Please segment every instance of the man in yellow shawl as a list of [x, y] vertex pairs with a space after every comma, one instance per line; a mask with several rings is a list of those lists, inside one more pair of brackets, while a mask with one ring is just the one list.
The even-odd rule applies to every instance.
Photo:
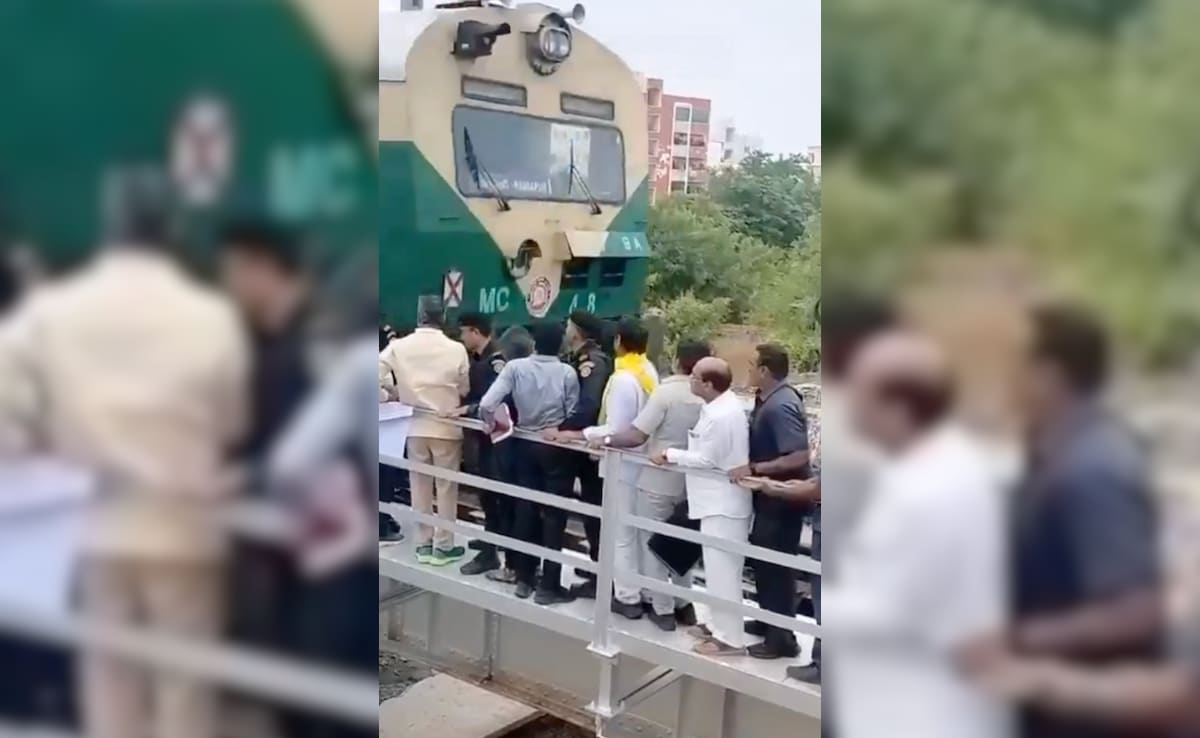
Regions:
[[[588, 440], [605, 439], [630, 427], [659, 381], [657, 370], [647, 357], [648, 331], [638, 318], [628, 317], [619, 321], [614, 345], [616, 360], [613, 373], [605, 388], [598, 425], [580, 431], [558, 431], [555, 436], [560, 440], [584, 439]], [[622, 526], [617, 532], [615, 552], [617, 571], [640, 572], [640, 556], [635, 528]], [[636, 483], [641, 469], [637, 464], [623, 462], [620, 466], [620, 478], [610, 484], [624, 513], [633, 514]], [[613, 611], [631, 619], [642, 618], [643, 612], [640, 588], [615, 584]], [[644, 452], [642, 447], [631, 451]]]

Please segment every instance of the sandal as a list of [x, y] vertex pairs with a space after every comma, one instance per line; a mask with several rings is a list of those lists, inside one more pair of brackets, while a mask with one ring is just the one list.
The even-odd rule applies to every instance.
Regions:
[[707, 638], [699, 642], [693, 647], [693, 651], [698, 654], [714, 657], [739, 656], [745, 655], [746, 649], [732, 646], [714, 638]]

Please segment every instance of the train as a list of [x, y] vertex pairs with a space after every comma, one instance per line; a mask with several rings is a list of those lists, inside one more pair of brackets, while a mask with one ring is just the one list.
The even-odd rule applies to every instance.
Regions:
[[10, 257], [30, 258], [50, 273], [84, 262], [102, 240], [106, 191], [125, 169], [154, 168], [173, 189], [180, 251], [201, 273], [212, 268], [215, 236], [230, 219], [267, 219], [293, 227], [306, 236], [312, 260], [321, 274], [347, 274], [356, 263], [375, 269], [377, 192], [374, 67], [378, 58], [374, 0], [275, 0], [195, 2], [113, 2], [86, 0], [65, 5], [32, 0], [0, 2], [0, 85], [5, 91], [5, 114], [0, 117], [0, 248]]
[[648, 275], [649, 160], [645, 98], [639, 78], [616, 52], [581, 29], [587, 11], [579, 4], [568, 12], [539, 3], [486, 0], [434, 4], [420, 0], [399, 0], [399, 7], [381, 11], [379, 77], [379, 245], [380, 301], [383, 317], [394, 326], [413, 325], [420, 296], [439, 295], [451, 316], [460, 311], [484, 312], [499, 327], [528, 324], [541, 319], [560, 319], [580, 308], [607, 319], [640, 312]]

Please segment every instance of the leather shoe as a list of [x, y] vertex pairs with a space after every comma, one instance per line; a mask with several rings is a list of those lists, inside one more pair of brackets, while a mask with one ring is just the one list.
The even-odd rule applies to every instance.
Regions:
[[788, 678], [814, 685], [821, 685], [821, 669], [819, 663], [811, 663], [807, 665], [789, 667], [786, 672]]
[[501, 568], [499, 559], [494, 552], [481, 552], [472, 560], [460, 568], [460, 572], [464, 575], [469, 576], [474, 576]]
[[596, 599], [597, 585], [595, 579], [576, 584], [571, 587], [571, 593], [575, 598], [584, 599]]
[[660, 615], [652, 611], [648, 612], [648, 619], [665, 632], [672, 632], [676, 630], [676, 618], [674, 613], [664, 615]]
[[631, 620], [637, 620], [642, 618], [644, 613], [641, 603], [631, 604], [623, 603], [613, 598], [610, 607], [611, 611], [624, 617]]
[[518, 599], [528, 599], [533, 593], [533, 587], [528, 583], [523, 581], [519, 581], [516, 586], [514, 594]]
[[783, 658], [796, 658], [799, 654], [799, 649], [797, 644], [791, 644], [790, 648], [784, 645], [763, 642], [752, 646], [748, 649], [748, 653], [751, 657], [762, 660], [773, 660]]
[[535, 604], [546, 606], [573, 602], [576, 598], [575, 595], [561, 587], [550, 589], [545, 589], [539, 588], [535, 595]]

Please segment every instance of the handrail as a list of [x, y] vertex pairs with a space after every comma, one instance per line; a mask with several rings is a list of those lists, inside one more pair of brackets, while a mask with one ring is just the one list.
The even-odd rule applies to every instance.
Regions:
[[[328, 714], [365, 727], [378, 723], [378, 699], [377, 680], [330, 667], [316, 666], [299, 659], [217, 641], [203, 641], [164, 634], [147, 627], [119, 626], [72, 614], [57, 616], [0, 601], [0, 631], [76, 649], [99, 649], [160, 669], [182, 673], [209, 682], [294, 706]], [[259, 501], [236, 501], [214, 505], [213, 521], [230, 532], [265, 542], [280, 542], [291, 536], [292, 524], [283, 506]]]
[[[540, 433], [519, 429], [514, 430], [513, 437], [601, 458], [610, 450], [620, 452], [623, 456], [622, 460], [640, 466], [679, 472], [687, 475], [704, 477], [723, 480], [729, 478], [725, 472], [718, 470], [689, 467], [670, 463], [661, 465], [654, 464], [647, 455], [625, 449], [608, 448], [594, 449], [582, 442], [547, 441]], [[470, 430], [483, 431], [483, 424], [479, 420], [450, 417], [445, 417], [431, 411], [414, 407], [413, 413], [439, 420], [447, 424]]]
[[119, 626], [77, 616], [54, 616], [0, 603], [0, 629], [36, 640], [83, 649], [98, 649], [156, 668], [185, 674], [206, 681], [291, 705], [321, 712], [363, 725], [374, 725], [378, 720], [377, 681], [334, 668], [313, 666], [297, 659], [244, 648], [168, 635], [148, 628]]
[[[599, 515], [602, 521], [601, 551], [598, 562], [577, 558], [558, 551], [414, 510], [410, 506], [397, 503], [380, 503], [380, 510], [439, 529], [452, 531], [462, 535], [598, 574], [599, 586], [615, 581], [678, 597], [687, 598], [797, 632], [816, 635], [821, 628], [758, 607], [716, 596], [704, 591], [684, 589], [668, 582], [651, 579], [636, 572], [615, 571], [615, 546], [604, 546], [613, 534], [604, 535], [603, 524], [610, 520], [617, 525], [627, 525], [797, 570], [820, 574], [820, 563], [807, 556], [791, 555], [745, 542], [725, 540], [663, 522], [620, 512], [610, 486], [619, 476], [619, 464], [627, 459], [646, 465], [651, 464], [643, 455], [621, 449], [609, 448], [601, 450], [587, 449], [590, 454], [603, 456], [605, 488], [602, 505], [598, 506], [479, 476], [410, 460], [390, 452], [380, 451], [381, 463], [516, 498], [592, 517]], [[596, 643], [607, 644], [610, 618], [607, 598], [598, 598], [594, 625], [598, 629]], [[540, 434], [518, 431], [519, 437], [531, 442], [578, 450], [577, 445], [546, 441]], [[482, 423], [454, 418], [439, 418], [461, 427], [480, 431]], [[672, 465], [660, 467], [679, 473], [692, 474], [694, 469]], [[709, 471], [710, 476], [727, 479], [726, 474]]]

